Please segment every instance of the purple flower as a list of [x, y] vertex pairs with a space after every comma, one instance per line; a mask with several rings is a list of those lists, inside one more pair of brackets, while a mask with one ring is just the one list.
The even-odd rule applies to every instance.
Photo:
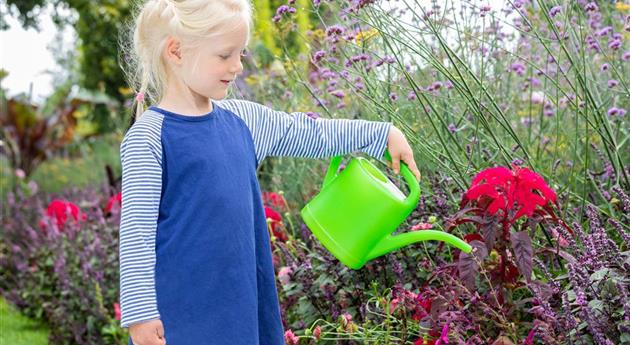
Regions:
[[589, 2], [585, 7], [585, 11], [587, 12], [598, 11], [598, 7], [596, 3], [594, 2]]
[[607, 26], [600, 30], [596, 33], [597, 36], [602, 37], [608, 35], [612, 30], [613, 29], [612, 26]]
[[433, 82], [429, 88], [430, 91], [437, 90], [439, 90], [442, 86], [442, 82], [438, 81], [434, 82]]
[[552, 17], [554, 17], [561, 12], [562, 7], [560, 6], [555, 6], [550, 9], [549, 14]]
[[515, 62], [510, 65], [510, 70], [514, 71], [517, 75], [522, 76], [524, 75], [525, 71], [525, 67], [522, 63], [518, 62]]
[[328, 27], [326, 31], [326, 35], [329, 37], [337, 35], [342, 35], [345, 31], [345, 30], [342, 26], [338, 25], [333, 25], [329, 27]]
[[609, 80], [608, 81], [608, 87], [611, 88], [616, 87], [614, 86], [618, 85], [618, 81], [613, 79]]
[[617, 116], [621, 117], [625, 116], [626, 112], [626, 110], [621, 108], [612, 107], [607, 111], [607, 115], [610, 116]]
[[365, 86], [362, 82], [357, 82], [353, 85], [359, 90], [363, 90]]
[[542, 86], [541, 85], [541, 83], [539, 79], [532, 77], [527, 79], [529, 80], [531, 85], [534, 87]]
[[326, 54], [326, 52], [322, 50], [320, 50], [316, 52], [315, 53], [313, 56], [314, 60], [314, 63], [318, 63]]
[[455, 124], [451, 123], [448, 126], [448, 130], [452, 133], [458, 132], [457, 131], [457, 126], [456, 128]]
[[609, 69], [609, 67], [610, 67], [608, 63], [605, 63], [601, 65], [600, 68], [601, 71], [605, 71]]
[[410, 91], [407, 96], [407, 100], [412, 101], [416, 100], [416, 96], [414, 92], [412, 91]]
[[486, 14], [491, 11], [491, 6], [487, 5], [482, 5], [480, 8], [480, 17], [485, 17]]
[[331, 92], [330, 93], [330, 94], [340, 99], [344, 98], [345, 96], [345, 94], [343, 90], [335, 90]]
[[611, 49], [616, 50], [620, 48], [622, 41], [618, 39], [613, 39], [613, 40], [609, 42], [608, 47]]
[[625, 62], [630, 60], [630, 51], [625, 51], [623, 55], [622, 56], [622, 60]]
[[394, 102], [398, 100], [398, 97], [396, 93], [393, 92], [389, 94], [389, 98], [393, 101], [394, 101]]

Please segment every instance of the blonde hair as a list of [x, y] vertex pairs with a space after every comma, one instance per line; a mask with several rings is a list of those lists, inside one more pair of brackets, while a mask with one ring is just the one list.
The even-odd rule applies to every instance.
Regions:
[[144, 110], [145, 100], [156, 104], [163, 97], [167, 81], [167, 67], [162, 55], [168, 36], [180, 38], [182, 50], [195, 48], [203, 41], [228, 32], [235, 27], [235, 22], [244, 20], [248, 26], [248, 35], [252, 24], [252, 7], [249, 0], [148, 0], [137, 7], [132, 21], [127, 25], [129, 29], [125, 31], [130, 37], [121, 37], [120, 44], [123, 55], [122, 66], [130, 86], [136, 94], [135, 103], [135, 119], [139, 118]]

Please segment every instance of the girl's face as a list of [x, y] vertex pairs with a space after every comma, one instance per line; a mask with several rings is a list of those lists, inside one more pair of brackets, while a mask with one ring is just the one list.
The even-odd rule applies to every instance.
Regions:
[[219, 100], [226, 97], [228, 89], [235, 79], [243, 70], [241, 59], [248, 42], [248, 26], [243, 22], [228, 33], [210, 39], [182, 56], [182, 62], [180, 72], [180, 76], [185, 84], [193, 93], [206, 98]]

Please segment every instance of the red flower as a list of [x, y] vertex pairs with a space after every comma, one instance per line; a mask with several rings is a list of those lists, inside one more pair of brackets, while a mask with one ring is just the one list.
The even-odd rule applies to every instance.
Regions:
[[278, 213], [269, 207], [265, 206], [265, 215], [268, 222], [270, 224], [273, 235], [279, 240], [283, 242], [289, 238], [286, 234], [282, 229], [282, 218], [279, 213]]
[[286, 201], [284, 200], [283, 196], [277, 193], [273, 192], [264, 192], [262, 193], [263, 203], [266, 205], [270, 205], [278, 209], [284, 209], [286, 205]]
[[545, 182], [541, 176], [526, 168], [522, 168], [514, 165], [511, 170], [504, 167], [489, 168], [476, 175], [472, 182], [471, 186], [462, 198], [462, 207], [473, 200], [489, 214], [494, 215], [501, 209], [506, 218], [509, 214], [514, 214], [509, 221], [510, 225], [523, 215], [532, 216], [538, 206], [545, 207], [549, 202], [556, 203], [556, 194]]
[[[60, 199], [54, 199], [48, 206], [46, 212], [45, 217], [56, 220], [57, 226], [59, 231], [63, 231], [65, 225], [68, 219], [68, 214], [71, 214], [75, 222], [83, 221], [87, 219], [87, 215], [81, 212], [78, 206], [68, 201], [58, 200]], [[41, 229], [46, 229], [46, 223], [43, 218], [39, 223]]]
[[122, 193], [120, 192], [115, 195], [109, 198], [107, 204], [104, 209], [104, 212], [107, 213], [111, 212], [112, 208], [116, 205], [119, 209], [120, 208], [122, 204]]
[[119, 303], [114, 303], [114, 315], [116, 320], [121, 320], [121, 311]]

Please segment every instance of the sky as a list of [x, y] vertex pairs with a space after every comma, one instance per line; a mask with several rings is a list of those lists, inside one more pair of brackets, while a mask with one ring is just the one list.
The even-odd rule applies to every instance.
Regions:
[[[47, 71], [56, 69], [57, 65], [48, 46], [52, 44], [60, 44], [68, 45], [75, 41], [75, 33], [70, 27], [63, 32], [63, 42], [55, 42], [55, 35], [58, 31], [50, 18], [50, 7], [40, 16], [40, 27], [42, 31], [38, 32], [34, 29], [24, 30], [16, 18], [4, 16], [11, 29], [4, 31], [0, 31], [0, 66], [10, 73], [2, 82], [2, 87], [8, 90], [8, 97], [21, 93], [32, 94], [32, 101], [39, 104], [52, 93], [52, 78]], [[504, 7], [505, 0], [475, 1], [481, 4], [489, 4], [495, 11]], [[2, 12], [6, 13], [6, 2], [0, 2]], [[430, 0], [419, 0], [423, 4], [429, 4]]]
[[[58, 31], [50, 17], [50, 8], [46, 10], [40, 17], [40, 33], [34, 29], [24, 30], [18, 20], [9, 16], [3, 17], [11, 28], [5, 31], [0, 30], [0, 67], [10, 73], [2, 82], [2, 87], [6, 89], [9, 97], [22, 93], [28, 93], [32, 89], [32, 100], [36, 103], [41, 103], [45, 97], [52, 93], [52, 77], [45, 71], [57, 69], [57, 65], [48, 46], [61, 43], [55, 41], [55, 35]], [[75, 41], [73, 30], [65, 29], [62, 44], [68, 44]], [[2, 12], [6, 14], [6, 2], [0, 2]]]

